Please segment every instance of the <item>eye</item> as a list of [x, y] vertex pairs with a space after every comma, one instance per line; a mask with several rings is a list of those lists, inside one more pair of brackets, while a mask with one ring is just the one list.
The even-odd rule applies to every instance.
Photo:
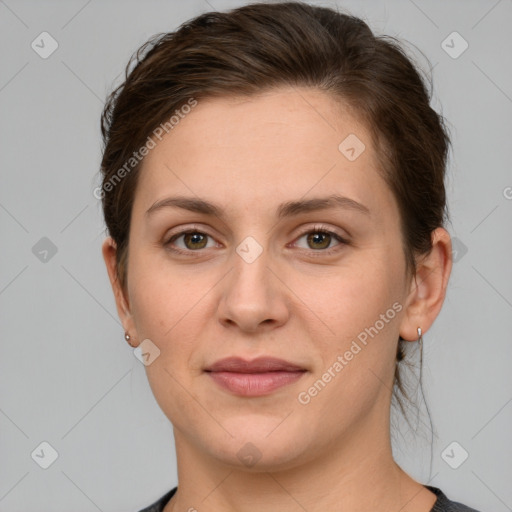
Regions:
[[[329, 229], [324, 226], [314, 226], [313, 228], [303, 232], [293, 245], [305, 250], [316, 253], [327, 255], [339, 250], [339, 246], [347, 245], [349, 242], [336, 232]], [[203, 249], [213, 248], [218, 246], [211, 235], [194, 228], [190, 228], [172, 235], [163, 245], [171, 251], [178, 254], [189, 255], [195, 252], [199, 253]], [[307, 247], [300, 247], [297, 242], [304, 238], [306, 239]], [[337, 242], [333, 247], [333, 242]]]
[[[195, 229], [188, 229], [190, 230], [183, 231], [172, 236], [164, 245], [173, 251], [180, 253], [184, 253], [212, 247], [212, 245], [208, 245], [208, 238], [211, 238], [210, 235]], [[177, 245], [175, 241], [182, 239], [183, 245]]]
[[[316, 252], [321, 252], [329, 254], [337, 250], [336, 247], [348, 244], [347, 240], [337, 233], [322, 226], [315, 226], [313, 229], [305, 232], [300, 236], [298, 241], [305, 237], [307, 246], [305, 249], [312, 249]], [[339, 242], [333, 246], [330, 244], [334, 241]]]

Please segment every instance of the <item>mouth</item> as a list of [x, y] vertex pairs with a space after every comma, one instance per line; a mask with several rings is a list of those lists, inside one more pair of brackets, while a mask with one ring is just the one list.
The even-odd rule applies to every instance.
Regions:
[[298, 381], [306, 373], [306, 369], [290, 362], [280, 359], [268, 357], [262, 357], [249, 361], [236, 357], [230, 357], [216, 362], [205, 370], [208, 376], [220, 387], [238, 396], [253, 397], [266, 395], [282, 387]]

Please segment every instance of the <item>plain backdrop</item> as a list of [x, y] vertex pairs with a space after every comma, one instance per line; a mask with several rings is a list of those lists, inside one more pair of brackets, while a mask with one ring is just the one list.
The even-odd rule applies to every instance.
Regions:
[[[1, 239], [0, 294], [1, 336], [0, 385], [0, 512], [52, 512], [136, 511], [153, 502], [177, 483], [172, 428], [152, 396], [143, 367], [125, 342], [99, 248], [105, 235], [99, 202], [94, 196], [101, 155], [99, 123], [103, 103], [133, 52], [154, 33], [172, 31], [187, 19], [209, 10], [225, 10], [247, 3], [240, 1], [204, 0], [172, 1], [42, 1], [0, 0], [0, 121], [1, 161], [0, 214]], [[512, 381], [511, 377], [512, 259], [512, 163], [511, 152], [512, 120], [512, 1], [370, 0], [336, 2], [341, 7], [365, 19], [377, 34], [388, 34], [411, 43], [405, 46], [427, 73], [431, 63], [434, 86], [433, 106], [446, 116], [454, 144], [447, 179], [455, 262], [444, 311], [424, 338], [424, 387], [435, 431], [433, 435], [424, 408], [417, 418], [418, 434], [413, 434], [398, 416], [394, 419], [394, 452], [399, 463], [418, 480], [439, 487], [451, 498], [486, 512], [512, 511]], [[335, 6], [335, 1], [315, 3]]]

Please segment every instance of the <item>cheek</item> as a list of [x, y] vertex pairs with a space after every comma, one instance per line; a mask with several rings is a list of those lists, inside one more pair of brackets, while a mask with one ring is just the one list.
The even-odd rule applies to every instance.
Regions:
[[[323, 337], [316, 334], [313, 340], [316, 349], [321, 352], [321, 368], [311, 379], [310, 386], [318, 380], [329, 381], [328, 389], [317, 402], [318, 408], [329, 407], [331, 403], [351, 404], [355, 408], [368, 406], [381, 393], [385, 393], [387, 388], [392, 385], [400, 318], [403, 308], [401, 292], [404, 280], [402, 262], [397, 250], [388, 251], [368, 251], [368, 256], [362, 257], [344, 269], [337, 269], [329, 279], [322, 280], [324, 287], [311, 287], [308, 297], [329, 329], [323, 329], [327, 336]], [[359, 405], [351, 402], [356, 398], [360, 401]], [[323, 389], [320, 382], [317, 387]]]
[[[303, 285], [302, 290], [307, 303], [312, 306], [329, 329], [330, 335], [335, 337], [341, 345], [355, 338], [367, 328], [373, 326], [385, 314], [386, 319], [384, 331], [388, 331], [390, 326], [396, 323], [397, 307], [393, 308], [393, 304], [402, 299], [401, 291], [403, 287], [401, 270], [394, 260], [383, 255], [374, 255], [354, 258], [354, 264], [346, 267], [333, 270], [331, 275], [318, 279], [312, 279]], [[388, 315], [385, 313], [392, 308]], [[341, 348], [338, 343], [336, 348]], [[380, 321], [378, 326], [382, 327]]]
[[189, 303], [193, 300], [190, 284], [177, 270], [172, 267], [166, 258], [165, 251], [160, 248], [134, 248], [130, 254], [129, 265], [129, 280], [128, 285], [131, 311], [133, 315], [139, 337], [155, 338], [155, 342], [165, 342], [166, 333], [170, 334], [173, 328], [191, 307]]
[[189, 292], [178, 293], [175, 287], [149, 281], [145, 287], [134, 294], [133, 306], [132, 310], [138, 336], [141, 340], [148, 338], [157, 345], [160, 351], [160, 363], [164, 363], [170, 367], [178, 369], [182, 372], [188, 365], [188, 359], [193, 351], [202, 330], [201, 325], [206, 315], [202, 304]]
[[131, 308], [139, 338], [149, 338], [156, 343], [160, 345], [162, 343], [165, 332], [172, 328], [172, 323], [178, 302], [176, 295], [169, 293], [168, 289], [162, 283], [149, 278], [138, 280], [136, 285], [133, 286], [130, 294]]
[[[178, 266], [172, 266], [163, 254], [155, 254], [152, 250], [141, 251], [132, 258], [131, 279], [129, 286], [131, 309], [139, 340], [149, 339], [159, 348], [160, 354], [154, 364], [146, 367], [150, 380], [158, 378], [158, 374], [166, 369], [181, 382], [187, 381], [198, 373], [201, 360], [198, 355], [204, 356], [203, 350], [199, 348], [205, 332], [208, 328], [207, 324], [213, 317], [213, 311], [208, 292], [218, 279], [211, 271], [208, 275], [195, 272], [192, 280], [190, 267], [186, 272]], [[168, 381], [169, 374], [161, 377]]]
[[188, 391], [197, 372], [191, 361], [197, 347], [197, 341], [201, 331], [200, 322], [206, 316], [201, 304], [186, 283], [175, 277], [170, 282], [169, 276], [165, 276], [165, 272], [155, 271], [159, 266], [155, 265], [152, 271], [147, 265], [138, 276], [134, 271], [130, 294], [132, 312], [138, 337], [142, 340], [149, 339], [158, 347], [159, 355], [151, 364], [145, 367], [147, 378], [157, 403], [176, 427], [187, 428], [187, 418], [195, 418], [195, 422], [199, 424], [202, 418], [197, 409], [197, 404], [191, 397]]
[[358, 417], [366, 415], [377, 402], [386, 403], [392, 389], [400, 313], [403, 309], [397, 287], [384, 260], [379, 264], [375, 263], [359, 271], [348, 272], [325, 282], [329, 284], [322, 294], [318, 289], [310, 298], [318, 308], [319, 315], [329, 328], [325, 337], [318, 334], [312, 335], [313, 350], [319, 350], [319, 364], [315, 372], [303, 386], [300, 404], [308, 403], [304, 410], [313, 423], [314, 418], [323, 418], [326, 424], [321, 427], [333, 432], [346, 427]]

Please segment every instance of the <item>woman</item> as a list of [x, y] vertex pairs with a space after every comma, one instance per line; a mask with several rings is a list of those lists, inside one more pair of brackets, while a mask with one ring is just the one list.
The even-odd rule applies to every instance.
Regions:
[[393, 511], [473, 511], [449, 499], [440, 489], [417, 482], [394, 462], [390, 439], [390, 408], [393, 396], [402, 404], [407, 399], [400, 368], [407, 343], [420, 343], [441, 310], [452, 265], [450, 236], [444, 228], [445, 206], [444, 177], [449, 141], [442, 118], [430, 108], [428, 92], [418, 72], [392, 38], [376, 38], [362, 20], [329, 9], [293, 2], [249, 5], [226, 13], [205, 13], [173, 32], [156, 37], [140, 49], [124, 83], [110, 96], [101, 120], [104, 139], [102, 201], [110, 237], [104, 241], [103, 253], [128, 343], [137, 349], [157, 402], [173, 425], [180, 484], [144, 511]]

